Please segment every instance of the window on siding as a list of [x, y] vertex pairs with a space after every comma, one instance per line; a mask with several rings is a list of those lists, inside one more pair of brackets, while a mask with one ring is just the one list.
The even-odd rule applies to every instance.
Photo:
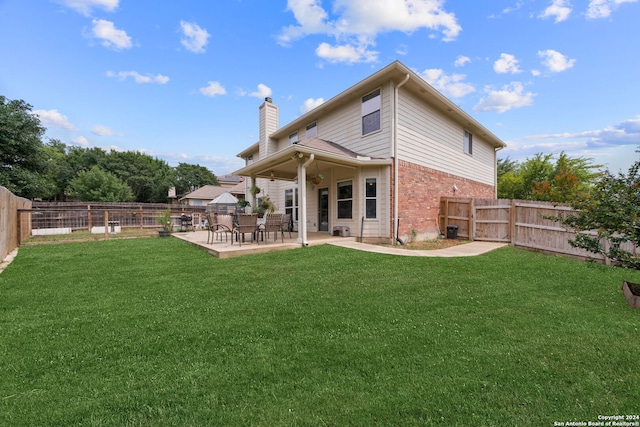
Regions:
[[349, 181], [339, 182], [337, 185], [337, 191], [338, 219], [352, 219], [353, 193], [352, 182], [350, 179]]
[[295, 132], [289, 135], [289, 145], [290, 145], [294, 144], [298, 142], [298, 132]]
[[306, 138], [316, 137], [317, 135], [317, 122], [314, 122], [306, 126]]
[[468, 154], [472, 154], [472, 149], [473, 141], [472, 134], [466, 130], [464, 132], [464, 152]]
[[247, 165], [251, 165], [252, 164], [254, 160], [253, 155], [251, 155], [247, 157]]
[[362, 120], [362, 134], [365, 135], [377, 131], [381, 129], [381, 116], [380, 118], [381, 100], [380, 89], [375, 90], [362, 98], [362, 106], [361, 110]]
[[290, 214], [293, 221], [298, 221], [298, 189], [297, 188], [293, 189], [289, 189], [285, 190], [285, 214]]
[[368, 219], [377, 219], [377, 182], [376, 178], [365, 178], [365, 217]]

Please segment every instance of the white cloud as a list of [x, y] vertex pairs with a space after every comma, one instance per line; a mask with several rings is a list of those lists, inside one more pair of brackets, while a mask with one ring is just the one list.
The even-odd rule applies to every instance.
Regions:
[[261, 98], [270, 97], [272, 94], [272, 89], [267, 86], [263, 84], [258, 84], [258, 90], [250, 93], [249, 96], [254, 97]]
[[112, 48], [118, 50], [132, 48], [132, 43], [131, 39], [124, 30], [117, 29], [112, 22], [100, 19], [92, 19], [92, 25], [93, 23], [92, 33], [95, 38], [102, 40], [102, 45], [108, 48]]
[[369, 50], [367, 42], [359, 45], [344, 45], [332, 46], [324, 42], [317, 47], [315, 55], [332, 63], [347, 62], [345, 63], [375, 62], [378, 57], [378, 52]]
[[519, 82], [513, 82], [508, 85], [503, 86], [502, 89], [497, 90], [490, 87], [485, 88], [485, 91], [488, 95], [480, 100], [478, 104], [472, 109], [475, 111], [494, 111], [499, 113], [503, 113], [514, 108], [518, 108], [531, 105], [533, 101], [534, 94], [530, 92], [525, 93], [523, 84]]
[[493, 67], [495, 72], [503, 74], [508, 73], [514, 74], [519, 73], [523, 70], [519, 70], [518, 63], [519, 62], [515, 57], [515, 56], [510, 54], [502, 53], [500, 59], [496, 60]]
[[538, 56], [542, 58], [542, 64], [547, 67], [550, 72], [562, 72], [567, 70], [573, 67], [576, 61], [575, 59], [570, 59], [561, 53], [551, 49], [547, 50], [538, 52]]
[[332, 46], [324, 41], [315, 52], [331, 62], [368, 62], [377, 59], [377, 52], [368, 51], [368, 47], [374, 45], [376, 37], [382, 33], [397, 31], [409, 33], [422, 29], [441, 32], [443, 40], [448, 41], [454, 40], [462, 30], [454, 14], [446, 11], [442, 7], [444, 0], [389, 0], [383, 1], [357, 0], [333, 0], [332, 16], [323, 8], [321, 0], [288, 0], [287, 9], [292, 12], [297, 23], [283, 28], [278, 38], [280, 44], [287, 45], [296, 40], [306, 36], [320, 34], [336, 39], [336, 45]]
[[181, 21], [180, 24], [182, 32], [184, 36], [181, 40], [182, 45], [188, 50], [194, 53], [204, 53], [210, 35], [207, 31], [196, 24], [183, 21]]
[[120, 0], [59, 0], [62, 4], [86, 16], [89, 16], [92, 8], [99, 8], [106, 11], [111, 12], [115, 11], [117, 8]]
[[401, 56], [405, 56], [408, 54], [409, 50], [409, 49], [408, 45], [404, 44], [401, 44], [395, 51], [396, 54]]
[[543, 18], [555, 17], [555, 21], [556, 23], [564, 21], [568, 18], [572, 11], [572, 10], [567, 4], [567, 0], [553, 0], [551, 5], [546, 8], [544, 12], [539, 17]]
[[457, 67], [461, 67], [471, 62], [471, 59], [469, 57], [461, 55], [459, 55], [454, 63], [454, 66]]
[[209, 81], [207, 86], [199, 89], [201, 94], [206, 96], [213, 97], [217, 95], [224, 95], [227, 93], [225, 88], [217, 81]]
[[34, 110], [33, 113], [39, 118], [41, 123], [46, 127], [50, 126], [62, 128], [71, 131], [76, 129], [74, 125], [69, 122], [67, 117], [59, 112], [55, 109], [51, 110]]
[[300, 112], [304, 114], [305, 113], [310, 111], [319, 106], [325, 102], [323, 98], [319, 98], [315, 99], [311, 98], [308, 98], [300, 108]]
[[611, 171], [626, 170], [638, 155], [634, 152], [640, 144], [640, 116], [624, 121], [617, 124], [600, 129], [575, 132], [565, 132], [550, 134], [530, 135], [514, 141], [508, 141], [503, 156], [515, 154], [517, 158], [541, 152], [550, 153], [558, 153], [562, 151], [573, 157], [583, 157], [595, 159], [593, 163], [607, 165]]
[[79, 136], [71, 140], [72, 143], [80, 146], [87, 147], [89, 146], [89, 141], [83, 136]]
[[116, 78], [120, 80], [125, 80], [130, 77], [133, 78], [136, 83], [141, 84], [153, 83], [160, 84], [166, 84], [170, 80], [169, 77], [159, 74], [154, 76], [150, 74], [142, 75], [135, 71], [121, 71], [117, 73], [111, 72], [113, 71], [109, 71], [105, 74], [109, 77]]
[[113, 130], [108, 127], [101, 125], [96, 125], [92, 127], [91, 132], [96, 135], [99, 136], [123, 136], [123, 134], [114, 132]]
[[439, 91], [445, 95], [452, 98], [461, 98], [475, 91], [475, 89], [473, 85], [463, 82], [466, 77], [464, 74], [456, 74], [448, 75], [441, 69], [427, 69], [420, 74], [422, 78]]
[[638, 0], [591, 0], [588, 6], [586, 14], [587, 18], [593, 19], [609, 17], [614, 10], [622, 3], [632, 3]]

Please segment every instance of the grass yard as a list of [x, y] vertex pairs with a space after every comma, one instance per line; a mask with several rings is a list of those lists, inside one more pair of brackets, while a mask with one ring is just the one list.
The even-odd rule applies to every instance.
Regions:
[[640, 414], [640, 311], [628, 308], [619, 287], [624, 279], [640, 283], [640, 273], [507, 248], [470, 259], [396, 257], [325, 246], [220, 260], [175, 239], [153, 238], [24, 247], [0, 277], [0, 425], [15, 426], [199, 426], [210, 425], [235, 426], [418, 426], [553, 426], [555, 422], [598, 421], [598, 415]]

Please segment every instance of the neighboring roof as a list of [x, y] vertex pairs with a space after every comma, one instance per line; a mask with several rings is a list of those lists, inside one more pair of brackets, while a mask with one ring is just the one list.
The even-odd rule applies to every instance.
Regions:
[[229, 175], [218, 176], [217, 178], [218, 182], [223, 183], [234, 184], [242, 182], [242, 177], [228, 174]]
[[211, 200], [215, 198], [225, 192], [229, 192], [233, 194], [245, 195], [245, 183], [239, 183], [234, 186], [230, 188], [226, 187], [210, 185], [206, 185], [197, 189], [192, 192], [185, 195], [180, 200], [190, 199], [207, 200]]
[[236, 204], [238, 201], [238, 199], [228, 192], [224, 192], [218, 196], [208, 203], [209, 204]]
[[[399, 83], [409, 75], [409, 80], [402, 86], [403, 90], [409, 90], [430, 105], [436, 108], [443, 114], [473, 133], [481, 137], [495, 148], [502, 148], [507, 145], [500, 139], [433, 87], [417, 74], [399, 61], [395, 61], [305, 114], [275, 131], [270, 137], [276, 139], [288, 136], [292, 132], [320, 118], [330, 111], [339, 108], [346, 102], [354, 98], [358, 98], [364, 95], [364, 91], [369, 90], [376, 85], [380, 86], [392, 80]], [[238, 156], [252, 151], [256, 149], [255, 145], [243, 151]]]

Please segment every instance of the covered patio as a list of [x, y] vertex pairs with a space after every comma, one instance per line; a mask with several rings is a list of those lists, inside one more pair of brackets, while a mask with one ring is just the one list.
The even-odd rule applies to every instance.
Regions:
[[[258, 254], [283, 250], [300, 248], [297, 233], [291, 232], [291, 238], [288, 232], [284, 232], [284, 239], [282, 240], [280, 234], [275, 241], [272, 234], [268, 236], [270, 241], [246, 241], [240, 246], [236, 241], [232, 244], [231, 240], [214, 240], [213, 243], [207, 243], [207, 239], [208, 235], [207, 231], [196, 231], [192, 232], [178, 232], [171, 235], [203, 250], [216, 257], [221, 259], [253, 254]], [[319, 245], [337, 241], [356, 241], [356, 237], [335, 237], [325, 233], [308, 233], [307, 238], [308, 246]]]
[[[294, 183], [299, 197], [299, 214], [296, 243], [305, 247], [312, 242], [308, 224], [310, 220], [310, 206], [314, 206], [315, 200], [311, 200], [307, 184], [311, 184], [310, 180], [316, 175], [331, 176], [324, 186], [336, 184], [338, 171], [342, 179], [358, 179], [363, 168], [372, 167], [387, 168], [391, 166], [391, 159], [385, 158], [374, 158], [354, 152], [336, 143], [315, 137], [311, 137], [297, 142], [273, 154], [249, 164], [243, 168], [234, 172], [234, 175], [246, 176], [251, 178], [251, 182], [255, 183], [257, 179]], [[363, 214], [362, 207], [354, 202], [353, 217], [349, 217], [353, 228]], [[254, 207], [256, 203], [256, 196], [252, 195], [251, 203]], [[320, 230], [318, 226], [316, 231], [323, 231], [331, 233], [331, 229]], [[327, 226], [332, 222], [327, 218]], [[338, 209], [334, 206], [326, 209]], [[333, 199], [326, 203], [334, 203]]]

